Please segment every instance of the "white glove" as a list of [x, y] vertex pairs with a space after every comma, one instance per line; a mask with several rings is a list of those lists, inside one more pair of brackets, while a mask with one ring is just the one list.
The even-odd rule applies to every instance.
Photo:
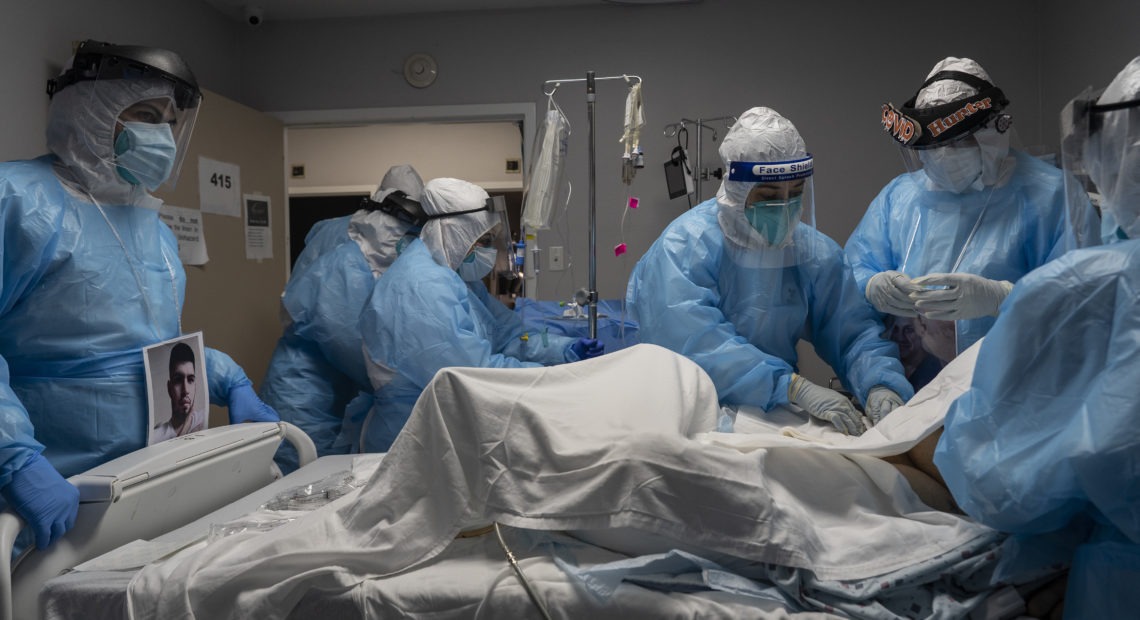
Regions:
[[868, 282], [865, 292], [868, 301], [880, 312], [892, 315], [906, 317], [916, 317], [915, 305], [909, 294], [920, 291], [919, 287], [913, 285], [911, 280], [906, 274], [896, 271], [885, 271], [875, 274]]
[[866, 429], [860, 414], [846, 397], [831, 389], [819, 386], [797, 374], [793, 374], [788, 391], [789, 401], [807, 411], [811, 416], [830, 423], [846, 435], [861, 435]]
[[[965, 320], [988, 316], [997, 316], [1001, 304], [1013, 288], [1013, 284], [1007, 281], [998, 281], [967, 273], [934, 273], [911, 280], [912, 284], [925, 288], [910, 294], [915, 310], [925, 318], [937, 320]], [[933, 289], [924, 287], [946, 287]]]
[[886, 415], [896, 408], [904, 404], [904, 400], [898, 394], [886, 387], [882, 386], [876, 386], [870, 390], [867, 399], [865, 410], [873, 425], [877, 425]]

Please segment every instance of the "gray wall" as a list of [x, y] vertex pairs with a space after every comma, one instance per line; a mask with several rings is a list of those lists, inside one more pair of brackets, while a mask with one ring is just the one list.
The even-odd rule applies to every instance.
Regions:
[[1047, 117], [1044, 137], [1051, 145], [1059, 141], [1058, 113], [1066, 103], [1088, 86], [1104, 88], [1130, 60], [1140, 55], [1140, 3], [1135, 0], [1099, 0], [1077, 3], [1059, 0], [1043, 0], [1041, 4], [1043, 21], [1040, 51], [1041, 105]]
[[0, 88], [0, 161], [37, 156], [45, 152], [44, 137], [48, 100], [44, 90], [46, 80], [58, 73], [71, 54], [73, 42], [94, 39], [117, 43], [162, 46], [179, 52], [188, 62], [203, 86], [231, 98], [239, 98], [241, 66], [238, 61], [244, 27], [228, 20], [210, 6], [197, 0], [3, 0], [0, 4], [0, 75], [4, 79]]
[[[795, 3], [753, 0], [709, 0], [697, 5], [634, 7], [613, 6], [291, 23], [268, 23], [242, 37], [242, 99], [253, 107], [270, 111], [533, 101], [544, 110], [543, 81], [556, 78], [582, 78], [589, 69], [601, 76], [629, 73], [643, 77], [647, 123], [641, 139], [648, 166], [638, 174], [631, 189], [643, 205], [625, 220], [626, 260], [615, 259], [611, 250], [622, 238], [620, 224], [626, 189], [620, 182], [620, 135], [626, 88], [619, 81], [599, 83], [596, 108], [598, 241], [598, 291], [603, 298], [622, 297], [631, 266], [671, 220], [687, 209], [685, 199], [668, 200], [662, 169], [674, 142], [661, 134], [665, 124], [681, 119], [737, 114], [754, 105], [768, 105], [794, 121], [816, 158], [817, 220], [821, 230], [843, 243], [880, 187], [902, 169], [899, 156], [879, 127], [880, 104], [889, 99], [900, 103], [910, 96], [936, 61], [947, 55], [968, 55], [982, 63], [1015, 103], [1022, 140], [1034, 145], [1042, 140], [1039, 94], [1040, 3], [1026, 0], [989, 3], [982, 19], [976, 11], [962, 11], [958, 18], [937, 4], [892, 5], [838, 0], [815, 0]], [[584, 86], [567, 83], [556, 94], [572, 125], [568, 174], [574, 185], [568, 240], [542, 235], [541, 245], [566, 245], [574, 255], [575, 272], [567, 277], [542, 278], [537, 297], [562, 299], [587, 282], [587, 131]], [[439, 79], [430, 88], [419, 90], [405, 84], [399, 71], [403, 58], [414, 52], [431, 52], [439, 63]], [[706, 161], [718, 162], [715, 143], [704, 150]], [[718, 183], [706, 183], [705, 198], [713, 195]]]
[[[0, 160], [41, 154], [47, 103], [42, 84], [68, 58], [71, 41], [89, 38], [167, 46], [184, 54], [205, 87], [255, 108], [274, 111], [492, 103], [534, 102], [543, 110], [542, 81], [554, 78], [581, 78], [589, 69], [601, 76], [629, 73], [643, 77], [647, 122], [642, 141], [647, 163], [630, 190], [643, 204], [626, 219], [624, 238], [619, 229], [626, 188], [619, 182], [619, 138], [625, 90], [619, 82], [600, 82], [596, 110], [599, 291], [606, 298], [622, 296], [629, 268], [670, 220], [686, 210], [684, 199], [667, 200], [661, 167], [674, 143], [660, 133], [665, 124], [687, 118], [736, 114], [753, 105], [772, 106], [796, 123], [817, 161], [818, 226], [842, 244], [879, 188], [901, 169], [898, 156], [878, 127], [879, 106], [884, 100], [902, 101], [912, 93], [934, 62], [947, 55], [968, 55], [981, 62], [1012, 99], [1022, 141], [1051, 148], [1057, 141], [1057, 113], [1066, 100], [1088, 84], [1104, 85], [1139, 49], [1133, 24], [1140, 23], [1140, 4], [1129, 0], [1094, 0], [1076, 5], [1058, 0], [1007, 0], [955, 14], [939, 5], [812, 0], [791, 3], [768, 0], [709, 0], [697, 5], [649, 7], [614, 6], [275, 23], [249, 30], [199, 0], [4, 0], [0, 36], [1, 89]], [[582, 84], [566, 84], [557, 95], [573, 124], [567, 173], [574, 183], [567, 240], [540, 238], [542, 245], [564, 244], [574, 255], [577, 268], [570, 276], [545, 279], [536, 296], [561, 299], [586, 282], [587, 215], [586, 108]], [[439, 60], [440, 77], [432, 87], [421, 90], [405, 85], [399, 72], [403, 58], [414, 52], [429, 52]], [[622, 239], [631, 247], [626, 260], [614, 259], [610, 249]], [[705, 162], [716, 162], [716, 144], [706, 143]], [[708, 197], [718, 184], [705, 185]]]

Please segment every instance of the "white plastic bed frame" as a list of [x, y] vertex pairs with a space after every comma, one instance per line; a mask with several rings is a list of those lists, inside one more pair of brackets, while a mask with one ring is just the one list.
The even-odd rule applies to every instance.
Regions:
[[54, 543], [49, 552], [37, 552], [33, 547], [13, 564], [9, 563], [15, 539], [24, 522], [11, 510], [0, 513], [0, 620], [40, 618], [38, 596], [44, 582], [79, 564], [135, 540], [153, 538], [192, 521], [271, 483], [281, 473], [273, 464], [273, 457], [282, 440], [288, 441], [298, 450], [300, 466], [315, 460], [316, 450], [310, 438], [297, 427], [283, 423], [248, 423], [218, 427], [152, 445], [69, 478], [80, 491], [80, 502], [76, 524], [66, 535]]

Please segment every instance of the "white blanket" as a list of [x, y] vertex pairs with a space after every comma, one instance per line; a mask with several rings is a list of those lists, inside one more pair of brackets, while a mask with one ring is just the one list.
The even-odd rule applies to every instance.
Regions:
[[941, 426], [949, 405], [969, 388], [981, 341], [970, 347], [947, 365], [935, 379], [918, 391], [910, 401], [895, 410], [860, 436], [847, 436], [833, 426], [810, 417], [804, 412], [783, 408], [768, 412], [747, 405], [727, 412], [735, 418], [734, 433], [709, 432], [697, 436], [701, 442], [731, 447], [744, 451], [780, 447], [804, 448], [881, 457], [904, 453]]
[[747, 560], [808, 569], [824, 579], [862, 579], [911, 566], [992, 532], [970, 521], [926, 508], [892, 467], [876, 459], [817, 450], [773, 449], [748, 451], [696, 441], [697, 434], [714, 430], [719, 407], [711, 381], [695, 364], [657, 346], [641, 345], [592, 360], [544, 369], [442, 369], [424, 392], [408, 423], [368, 485], [305, 518], [263, 534], [241, 534], [144, 568], [132, 583], [128, 602], [133, 618], [284, 618], [310, 588], [344, 589], [369, 578], [399, 573], [440, 553], [464, 527], [494, 521], [526, 529], [575, 530], [626, 527]]

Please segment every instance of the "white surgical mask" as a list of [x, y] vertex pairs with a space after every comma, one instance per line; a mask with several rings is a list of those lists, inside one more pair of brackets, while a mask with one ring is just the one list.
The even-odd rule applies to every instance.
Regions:
[[472, 282], [480, 280], [491, 272], [497, 259], [497, 250], [493, 248], [476, 247], [468, 254], [459, 266], [457, 272], [464, 281]]
[[923, 164], [923, 169], [930, 180], [940, 189], [961, 194], [969, 189], [981, 189], [980, 176], [982, 171], [981, 150], [976, 146], [970, 147], [945, 147], [918, 151], [919, 157]]
[[172, 172], [177, 151], [176, 145], [170, 125], [166, 123], [155, 124], [123, 121], [123, 127], [115, 141], [116, 162], [119, 175], [125, 180], [133, 185], [142, 185], [150, 191], [154, 191], [165, 182]]

